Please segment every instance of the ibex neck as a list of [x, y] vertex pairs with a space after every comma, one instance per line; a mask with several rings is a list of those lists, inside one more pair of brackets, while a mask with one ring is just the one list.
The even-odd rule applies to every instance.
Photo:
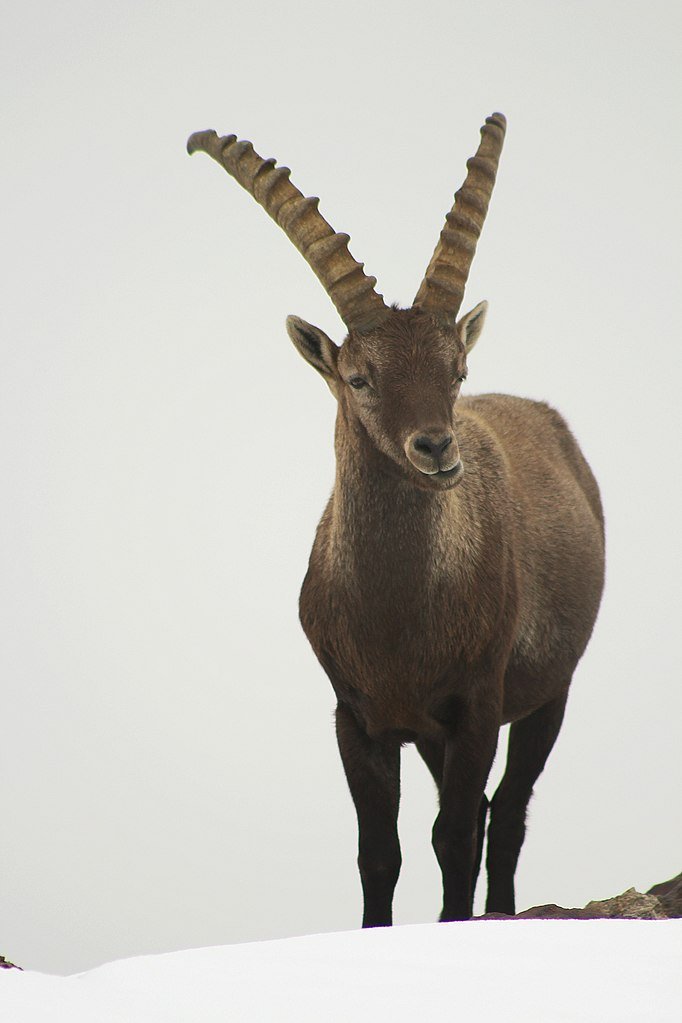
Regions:
[[459, 515], [459, 503], [454, 491], [443, 492], [423, 490], [401, 475], [388, 459], [377, 451], [365, 436], [348, 435], [346, 431], [338, 431], [336, 449], [337, 458], [335, 487], [331, 509], [330, 536], [332, 547], [336, 555], [354, 575], [359, 575], [369, 584], [384, 585], [388, 578], [409, 580], [416, 586], [441, 573], [455, 554]]

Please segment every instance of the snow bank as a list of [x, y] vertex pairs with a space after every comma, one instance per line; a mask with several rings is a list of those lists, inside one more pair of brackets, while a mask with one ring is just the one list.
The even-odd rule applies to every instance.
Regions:
[[5, 1023], [143, 1023], [280, 1023], [326, 1023], [387, 1020], [417, 1023], [441, 1018], [528, 1023], [674, 1021], [682, 1019], [682, 920], [656, 921], [610, 920], [580, 921], [529, 920], [417, 925], [361, 932], [355, 931], [257, 943], [199, 949], [117, 961], [75, 976], [61, 977], [12, 970], [0, 971], [0, 1019]]

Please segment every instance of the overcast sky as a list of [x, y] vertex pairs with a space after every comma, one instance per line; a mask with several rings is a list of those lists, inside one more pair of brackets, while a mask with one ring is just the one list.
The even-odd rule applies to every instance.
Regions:
[[[468, 391], [502, 390], [551, 401], [568, 417], [602, 486], [607, 522], [608, 580], [596, 634], [577, 673], [562, 735], [537, 789], [518, 876], [518, 904], [577, 904], [662, 880], [680, 871], [680, 458], [680, 6], [669, 2], [324, 3], [301, 0], [295, 5], [28, 2], [8, 7], [2, 25], [3, 329], [0, 408], [2, 663], [0, 952], [27, 967], [66, 972], [132, 954], [356, 927], [361, 913], [354, 814], [335, 746], [332, 690], [298, 626], [297, 599], [314, 531], [333, 480], [333, 398], [285, 337], [285, 315], [302, 315], [341, 341], [343, 326], [311, 270], [264, 212], [206, 156], [186, 157], [185, 137], [203, 127], [239, 135], [292, 168], [292, 179], [351, 240], [387, 300], [410, 304], [487, 114], [501, 109], [510, 122], [497, 185], [463, 305], [491, 301], [485, 332], [469, 362]], [[395, 904], [398, 923], [434, 920], [439, 912], [440, 878], [429, 840], [436, 802], [431, 780], [412, 748], [405, 750], [401, 824], [404, 864]], [[265, 472], [252, 472], [252, 448], [273, 452]]]

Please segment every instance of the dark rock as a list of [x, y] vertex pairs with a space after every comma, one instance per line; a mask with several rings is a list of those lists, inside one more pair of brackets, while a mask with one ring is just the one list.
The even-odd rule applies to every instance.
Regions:
[[669, 918], [678, 918], [682, 917], [682, 872], [675, 877], [668, 881], [655, 885], [646, 894], [657, 897]]
[[632, 888], [619, 895], [607, 900], [590, 902], [585, 907], [567, 909], [556, 906], [535, 907], [518, 915], [522, 918], [594, 919], [664, 919], [668, 916], [657, 898], [652, 895], [639, 893]]
[[22, 968], [17, 966], [6, 959], [4, 956], [0, 955], [0, 968], [6, 969], [10, 969], [12, 968], [21, 970]]
[[646, 893], [641, 893], [632, 888], [617, 896], [606, 900], [589, 902], [584, 908], [567, 908], [552, 904], [534, 907], [513, 916], [491, 913], [478, 918], [483, 920], [498, 919], [665, 919], [673, 917], [682, 917], [682, 874], [670, 880], [654, 886]]

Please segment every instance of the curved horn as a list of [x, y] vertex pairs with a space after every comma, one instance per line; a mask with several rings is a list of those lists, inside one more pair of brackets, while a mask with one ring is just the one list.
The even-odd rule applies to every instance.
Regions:
[[287, 167], [277, 167], [274, 159], [261, 159], [249, 141], [238, 141], [235, 135], [220, 137], [212, 130], [194, 133], [188, 140], [187, 149], [190, 155], [199, 149], [211, 156], [248, 191], [284, 231], [317, 275], [349, 330], [368, 330], [377, 325], [389, 312], [381, 296], [375, 291], [376, 279], [363, 273], [363, 265], [353, 258], [348, 249], [349, 235], [335, 232], [318, 211], [318, 197], [305, 198], [289, 179], [290, 171]]
[[506, 120], [503, 114], [493, 113], [481, 129], [481, 140], [476, 155], [467, 161], [468, 172], [464, 184], [455, 194], [455, 203], [446, 216], [446, 223], [413, 304], [430, 311], [451, 323], [455, 322], [463, 297], [466, 282], [486, 215], [495, 180], [506, 129]]

